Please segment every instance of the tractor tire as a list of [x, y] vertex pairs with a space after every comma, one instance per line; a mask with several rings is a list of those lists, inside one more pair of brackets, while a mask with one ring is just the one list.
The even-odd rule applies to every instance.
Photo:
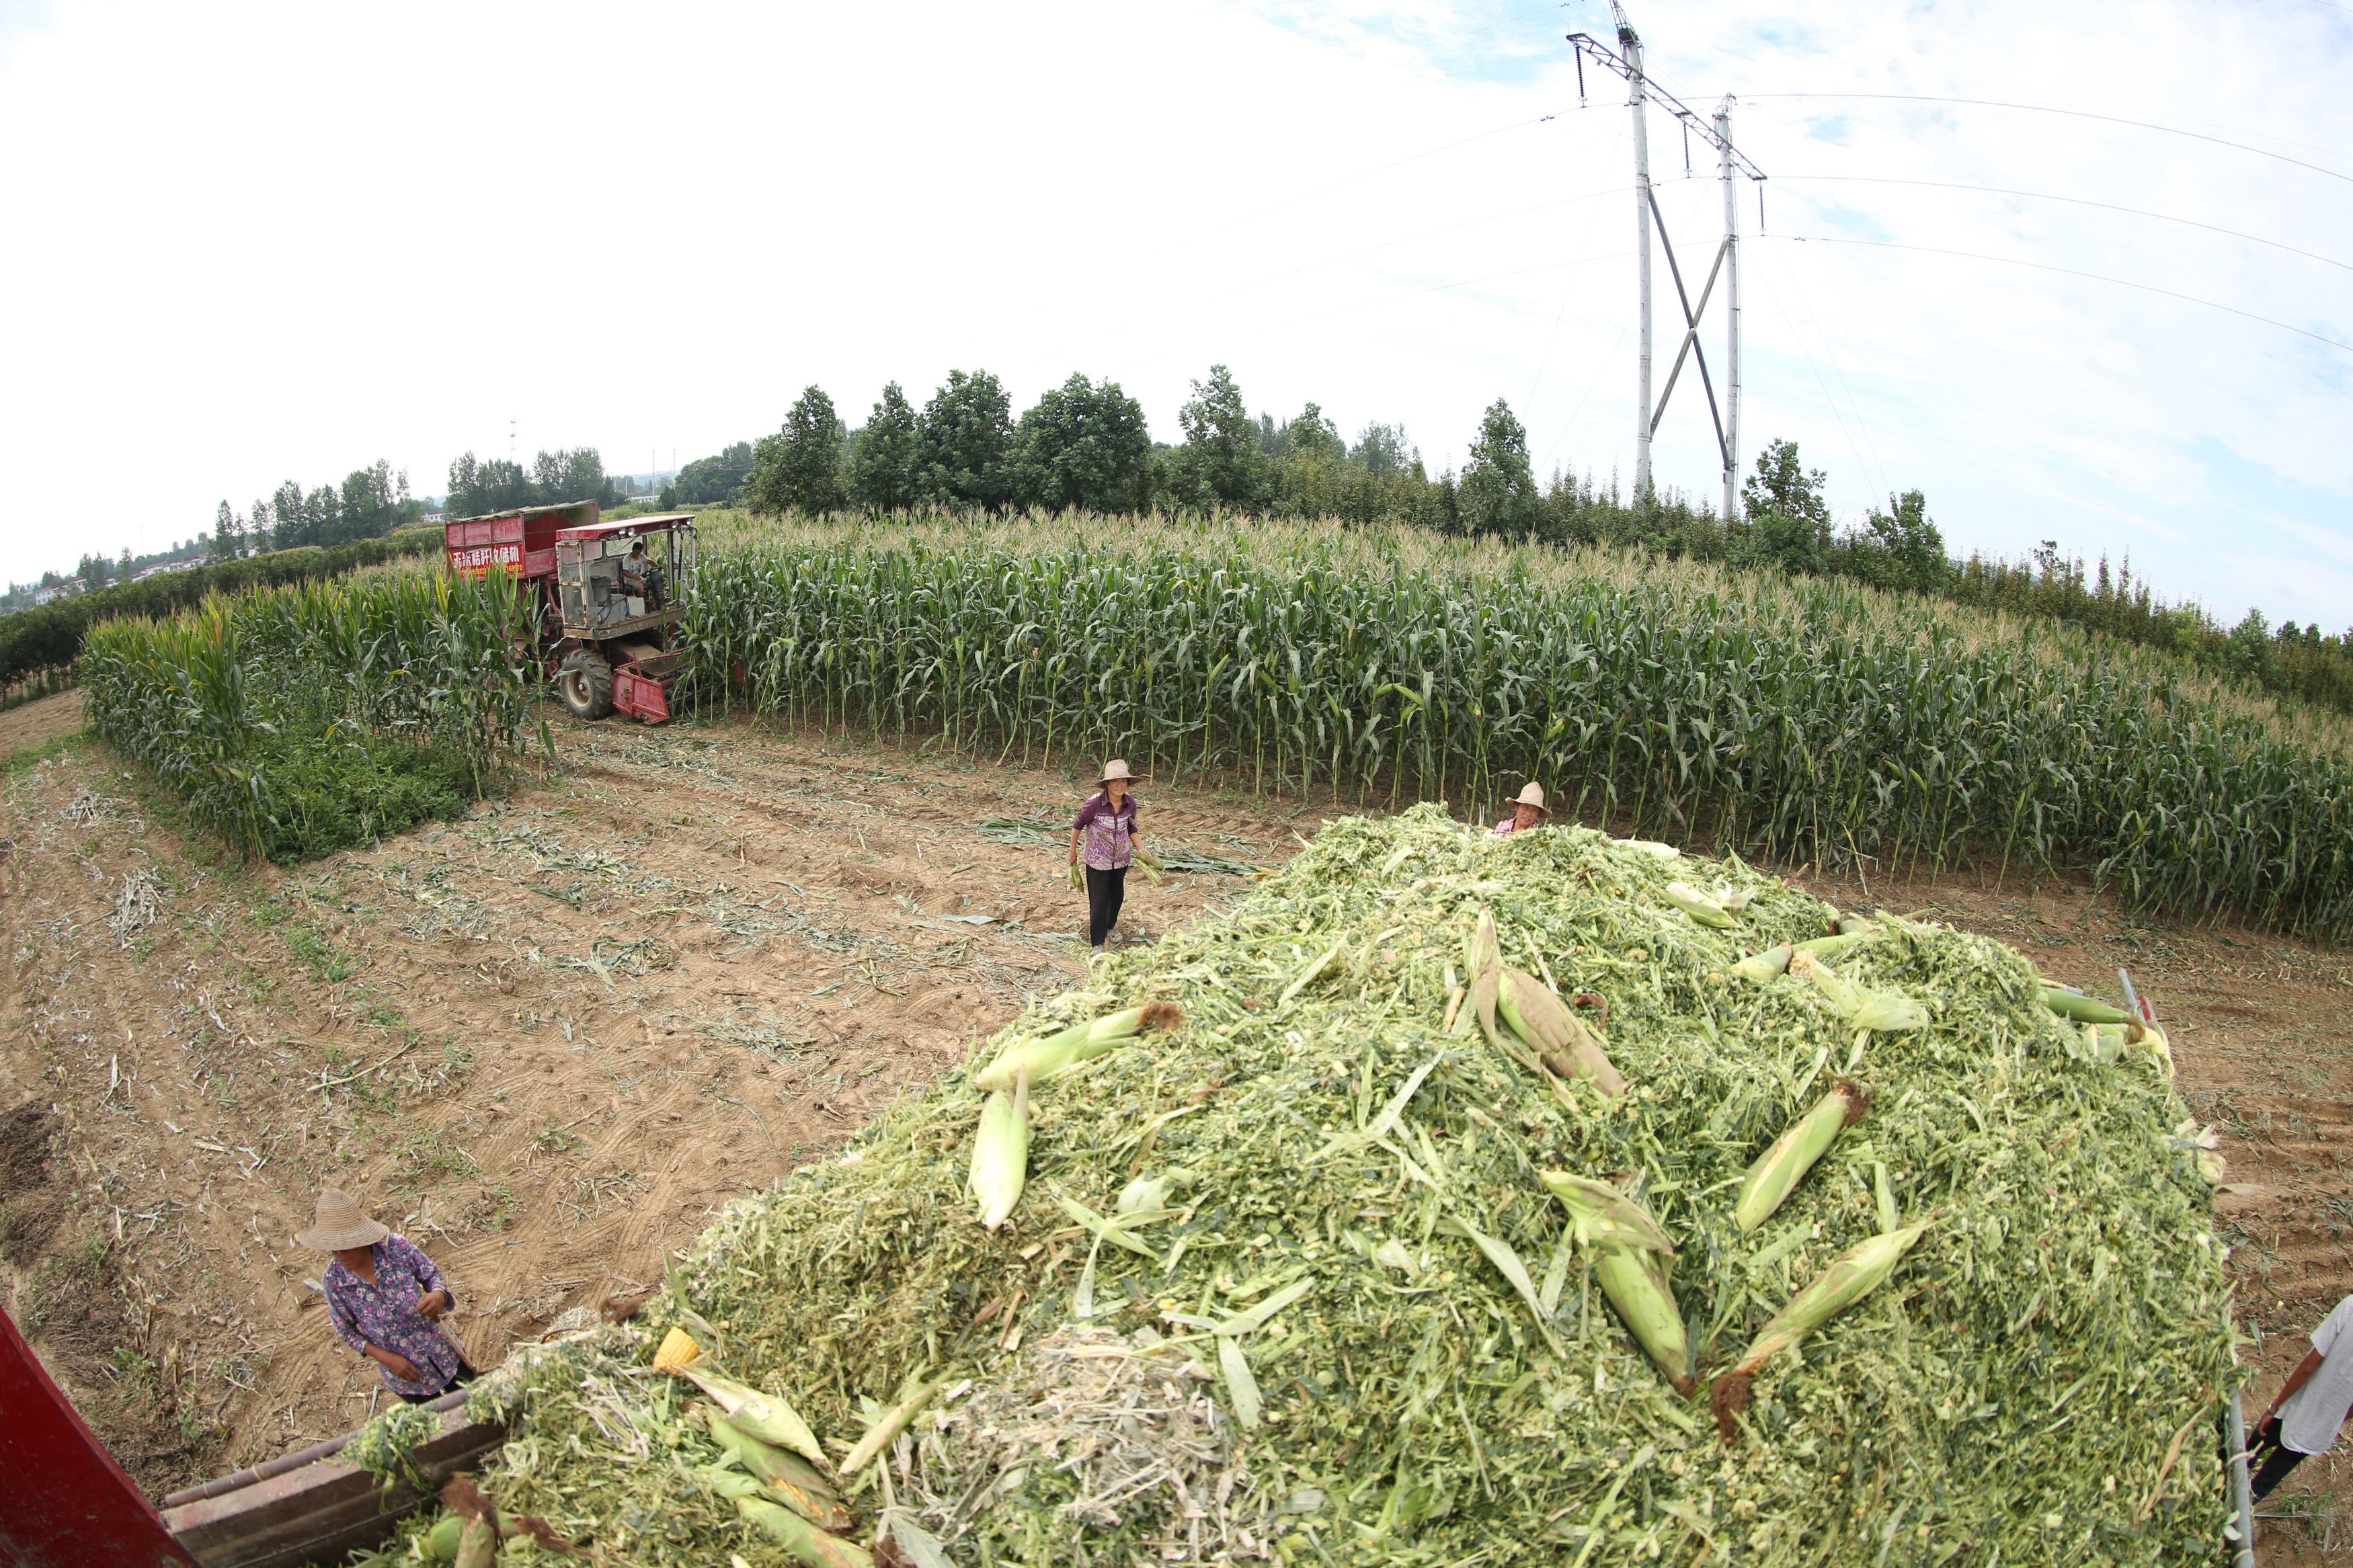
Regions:
[[607, 717], [614, 710], [614, 678], [610, 663], [594, 651], [578, 648], [565, 658], [556, 679], [557, 694], [565, 708], [577, 718], [592, 721]]

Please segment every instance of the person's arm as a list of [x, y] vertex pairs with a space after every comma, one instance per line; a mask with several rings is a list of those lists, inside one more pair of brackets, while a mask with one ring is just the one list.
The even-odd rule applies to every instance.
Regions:
[[423, 1249], [403, 1237], [394, 1237], [395, 1244], [403, 1251], [406, 1262], [422, 1288], [419, 1298], [411, 1310], [413, 1313], [436, 1320], [454, 1308], [454, 1295], [438, 1267]]
[[406, 1382], [419, 1381], [420, 1371], [404, 1356], [367, 1341], [359, 1331], [356, 1317], [346, 1302], [330, 1290], [328, 1297], [332, 1325], [337, 1335], [355, 1352], [383, 1366], [396, 1377]]
[[2298, 1392], [2320, 1366], [2324, 1359], [2321, 1352], [2315, 1350], [2308, 1353], [2290, 1373], [2266, 1411], [2258, 1426], [2270, 1420], [2290, 1397]]

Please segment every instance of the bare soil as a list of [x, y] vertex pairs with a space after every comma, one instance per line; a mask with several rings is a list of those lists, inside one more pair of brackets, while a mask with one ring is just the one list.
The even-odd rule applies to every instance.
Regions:
[[[169, 824], [170, 809], [94, 742], [15, 770], [0, 793], [0, 916], [10, 956], [0, 1015], [0, 1295], [132, 1473], [157, 1491], [351, 1428], [380, 1400], [375, 1372], [334, 1342], [315, 1284], [322, 1258], [294, 1243], [320, 1184], [342, 1184], [441, 1263], [461, 1300], [454, 1327], [474, 1363], [490, 1366], [565, 1310], [643, 1292], [718, 1205], [820, 1154], [896, 1096], [933, 1079], [1025, 1005], [1082, 976], [1084, 900], [1064, 886], [1061, 824], [1092, 786], [1060, 770], [986, 765], [915, 748], [727, 724], [563, 728], [564, 771], [467, 818], [290, 871], [245, 867]], [[2231, 1246], [2258, 1414], [2324, 1314], [2353, 1287], [2346, 1128], [2353, 1120], [2353, 958], [2268, 935], [2136, 919], [2070, 881], [1967, 873], [1867, 882], [1792, 875], [1840, 906], [1916, 911], [2017, 944], [2054, 977], [2112, 996], [2123, 964], [2168, 1025], [2189, 1107], [2219, 1130], [2231, 1168], [2216, 1226]], [[1337, 807], [1148, 782], [1138, 791], [1157, 845], [1271, 866]], [[2307, 1461], [2267, 1504], [2260, 1559], [2269, 1568], [2345, 1559], [2353, 1470], [2339, 1455]], [[1240, 899], [1245, 879], [1204, 873], [1130, 888], [1128, 934], [1148, 941]], [[0, 713], [0, 757], [47, 745], [79, 726], [78, 694]], [[1007, 843], [980, 830], [989, 818], [1036, 822], [1057, 837]]]

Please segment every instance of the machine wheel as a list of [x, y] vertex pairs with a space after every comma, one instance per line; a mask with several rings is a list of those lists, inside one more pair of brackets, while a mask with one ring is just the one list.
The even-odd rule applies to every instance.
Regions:
[[558, 696], [565, 708], [577, 718], [594, 721], [608, 716], [614, 708], [614, 679], [610, 663], [594, 651], [578, 648], [565, 658], [556, 679]]

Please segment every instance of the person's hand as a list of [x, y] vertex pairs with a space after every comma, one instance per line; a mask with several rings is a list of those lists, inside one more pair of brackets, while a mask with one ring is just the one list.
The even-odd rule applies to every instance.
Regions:
[[421, 1381], [423, 1374], [415, 1364], [400, 1354], [379, 1347], [372, 1347], [375, 1352], [375, 1357], [396, 1379], [412, 1383]]
[[448, 1292], [445, 1289], [430, 1292], [420, 1298], [411, 1310], [414, 1315], [420, 1315], [432, 1320], [438, 1320], [453, 1307], [454, 1303]]

